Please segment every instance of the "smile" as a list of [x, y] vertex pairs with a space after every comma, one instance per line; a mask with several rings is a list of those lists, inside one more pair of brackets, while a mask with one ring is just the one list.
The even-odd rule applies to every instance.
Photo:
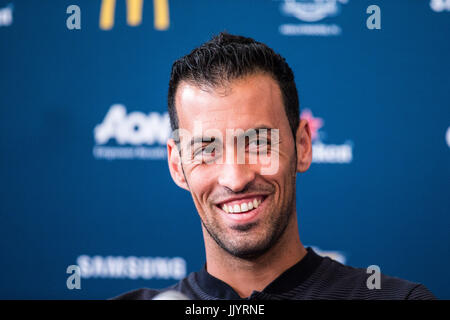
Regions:
[[268, 197], [263, 195], [257, 195], [239, 199], [224, 202], [216, 206], [222, 210], [220, 210], [226, 219], [236, 222], [250, 222], [251, 220], [255, 220], [258, 215], [262, 210], [265, 203], [264, 200]]

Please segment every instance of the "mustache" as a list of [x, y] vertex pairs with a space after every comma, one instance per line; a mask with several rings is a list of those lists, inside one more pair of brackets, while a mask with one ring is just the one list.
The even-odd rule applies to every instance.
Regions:
[[241, 191], [236, 192], [226, 187], [223, 187], [219, 190], [213, 192], [209, 197], [209, 201], [213, 203], [217, 203], [222, 201], [232, 196], [241, 196], [259, 194], [270, 194], [274, 192], [275, 188], [271, 185], [262, 184], [258, 183], [252, 183], [254, 184], [249, 184], [245, 186], [246, 187], [240, 190]]

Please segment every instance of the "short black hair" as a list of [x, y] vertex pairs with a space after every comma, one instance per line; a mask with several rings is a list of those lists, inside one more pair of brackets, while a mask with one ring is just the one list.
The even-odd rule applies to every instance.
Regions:
[[176, 90], [181, 81], [186, 81], [204, 87], [217, 87], [225, 84], [232, 80], [260, 72], [270, 74], [279, 85], [282, 95], [285, 111], [295, 140], [296, 134], [299, 124], [299, 100], [293, 72], [283, 57], [276, 53], [266, 45], [251, 38], [230, 34], [226, 32], [221, 32], [209, 41], [194, 49], [187, 55], [173, 62], [169, 84], [168, 97], [168, 109], [172, 130], [176, 130], [179, 126], [175, 103]]

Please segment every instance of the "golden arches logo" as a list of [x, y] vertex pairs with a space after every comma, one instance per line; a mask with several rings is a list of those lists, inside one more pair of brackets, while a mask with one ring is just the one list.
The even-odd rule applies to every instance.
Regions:
[[[154, 28], [157, 30], [168, 30], [170, 23], [168, 0], [153, 0], [154, 14]], [[99, 25], [102, 30], [108, 30], [112, 29], [114, 25], [115, 15], [116, 0], [102, 0]], [[144, 0], [126, 0], [127, 20], [127, 24], [131, 26], [139, 26], [142, 22], [142, 13]]]

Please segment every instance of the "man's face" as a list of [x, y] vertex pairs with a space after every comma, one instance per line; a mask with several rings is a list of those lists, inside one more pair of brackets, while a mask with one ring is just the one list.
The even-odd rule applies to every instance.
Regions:
[[[234, 80], [224, 88], [204, 90], [195, 85], [183, 82], [178, 87], [175, 100], [179, 122], [179, 127], [190, 132], [195, 136], [195, 125], [201, 124], [203, 134], [211, 129], [218, 130], [224, 138], [222, 146], [224, 155], [228, 148], [236, 148], [232, 141], [227, 141], [227, 129], [244, 130], [261, 128], [278, 129], [278, 141], [270, 141], [271, 133], [267, 133], [269, 147], [258, 145], [257, 138], [249, 138], [245, 145], [245, 153], [256, 152], [258, 148], [267, 148], [272, 161], [278, 161], [278, 170], [272, 175], [261, 175], [263, 165], [259, 161], [255, 163], [237, 163], [236, 158], [219, 163], [211, 162], [183, 162], [182, 167], [186, 181], [185, 187], [190, 191], [206, 232], [205, 241], [213, 239], [223, 249], [235, 256], [243, 258], [257, 257], [272, 247], [284, 232], [295, 209], [295, 180], [297, 171], [294, 140], [284, 108], [280, 89], [276, 81], [266, 74], [254, 74], [241, 79]], [[190, 149], [191, 154], [202, 154], [202, 150], [212, 142], [204, 141]], [[186, 156], [188, 141], [182, 138], [180, 145], [182, 156]], [[275, 143], [277, 148], [269, 146]]]

